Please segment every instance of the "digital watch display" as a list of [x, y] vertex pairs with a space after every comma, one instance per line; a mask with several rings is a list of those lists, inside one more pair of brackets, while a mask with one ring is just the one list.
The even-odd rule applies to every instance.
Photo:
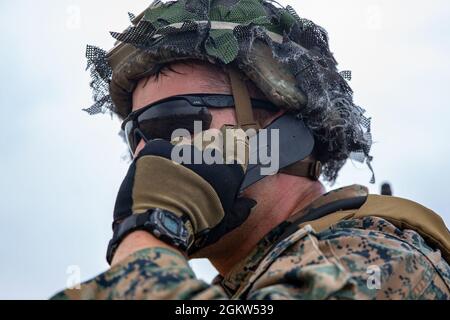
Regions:
[[114, 235], [108, 246], [107, 257], [108, 263], [111, 263], [115, 252], [123, 239], [132, 232], [140, 230], [147, 231], [162, 241], [179, 249], [184, 252], [188, 250], [193, 238], [186, 227], [184, 221], [172, 212], [161, 209], [152, 209], [143, 214], [136, 214], [129, 217], [124, 220], [114, 228]]

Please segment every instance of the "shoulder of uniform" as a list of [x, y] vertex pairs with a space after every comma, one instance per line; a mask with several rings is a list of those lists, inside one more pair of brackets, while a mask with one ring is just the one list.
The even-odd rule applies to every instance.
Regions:
[[410, 227], [416, 225], [431, 227], [432, 226], [443, 228], [448, 232], [448, 231], [442, 218], [432, 210], [416, 202], [406, 199], [397, 197], [376, 195], [370, 194], [367, 198], [366, 202], [356, 212], [354, 218], [372, 216], [383, 218], [395, 223], [399, 227]]
[[361, 208], [354, 213], [353, 218], [361, 218], [373, 216], [385, 219], [401, 229], [410, 229], [417, 232], [430, 243], [438, 247], [449, 262], [450, 256], [450, 233], [441, 217], [433, 211], [420, 204], [410, 200], [396, 197], [383, 196], [377, 195], [369, 195], [367, 200]]
[[398, 197], [390, 196], [386, 196], [373, 194], [369, 194], [366, 204], [363, 206], [370, 206], [372, 210], [374, 206], [381, 209], [390, 210], [406, 209], [412, 210], [416, 212], [424, 213], [439, 216], [435, 212], [428, 208], [414, 201], [407, 199]]

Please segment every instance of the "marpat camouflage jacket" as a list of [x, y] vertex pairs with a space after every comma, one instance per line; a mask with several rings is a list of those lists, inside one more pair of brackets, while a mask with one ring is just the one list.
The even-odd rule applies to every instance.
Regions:
[[[186, 260], [178, 251], [159, 248], [145, 249], [134, 254], [118, 265], [81, 286], [81, 290], [67, 290], [56, 295], [53, 299], [140, 299], [155, 300], [172, 299], [179, 300], [202, 299], [247, 299], [251, 300], [272, 299], [450, 299], [450, 266], [442, 257], [440, 251], [429, 246], [417, 232], [410, 230], [401, 230], [386, 220], [376, 217], [367, 217], [361, 219], [343, 220], [320, 232], [316, 232], [310, 225], [303, 226], [284, 239], [279, 240], [289, 223], [282, 223], [261, 240], [252, 253], [240, 263], [225, 278], [217, 277], [211, 285], [198, 279]], [[334, 200], [367, 195], [367, 187], [353, 186], [331, 192], [315, 201], [311, 206], [324, 205]]]

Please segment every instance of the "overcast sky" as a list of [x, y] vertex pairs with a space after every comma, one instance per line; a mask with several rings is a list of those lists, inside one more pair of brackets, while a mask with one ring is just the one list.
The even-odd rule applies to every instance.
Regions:
[[[82, 280], [87, 280], [107, 269], [105, 254], [107, 243], [111, 236], [110, 228], [115, 197], [129, 164], [122, 159], [128, 150], [118, 137], [119, 123], [106, 116], [90, 117], [80, 110], [91, 104], [88, 73], [84, 71], [86, 64], [84, 56], [86, 44], [95, 44], [107, 49], [114, 43], [107, 31], [120, 31], [128, 25], [127, 11], [139, 13], [151, 2], [142, 0], [50, 1], [17, 0], [0, 2], [1, 56], [0, 103], [2, 118], [0, 145], [2, 152], [0, 159], [0, 256], [0, 298], [45, 299], [64, 287], [80, 271]], [[340, 64], [340, 70], [353, 70], [352, 85], [357, 103], [366, 108], [373, 121], [374, 144], [373, 151], [377, 185], [370, 186], [371, 192], [379, 192], [380, 182], [387, 180], [392, 182], [395, 194], [419, 202], [440, 214], [450, 224], [448, 183], [450, 150], [448, 139], [450, 108], [448, 95], [450, 87], [450, 2], [445, 0], [421, 1], [391, 0], [304, 0], [280, 1], [284, 4], [292, 4], [301, 16], [311, 19], [326, 28], [330, 35], [332, 50]], [[334, 188], [355, 183], [368, 185], [371, 173], [360, 163], [348, 163]], [[192, 263], [199, 277], [209, 281], [216, 274], [204, 260]]]

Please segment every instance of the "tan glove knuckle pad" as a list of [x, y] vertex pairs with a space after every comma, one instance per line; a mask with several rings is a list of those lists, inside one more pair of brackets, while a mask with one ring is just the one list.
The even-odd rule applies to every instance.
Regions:
[[132, 210], [134, 214], [141, 214], [146, 212], [150, 208], [161, 208], [172, 212], [179, 216], [187, 215], [193, 224], [194, 232], [198, 233], [206, 229], [210, 229], [218, 225], [224, 216], [224, 212], [219, 197], [209, 183], [197, 174], [189, 169], [170, 160], [156, 156], [144, 156], [137, 161], [135, 179], [132, 193], [133, 203]]

